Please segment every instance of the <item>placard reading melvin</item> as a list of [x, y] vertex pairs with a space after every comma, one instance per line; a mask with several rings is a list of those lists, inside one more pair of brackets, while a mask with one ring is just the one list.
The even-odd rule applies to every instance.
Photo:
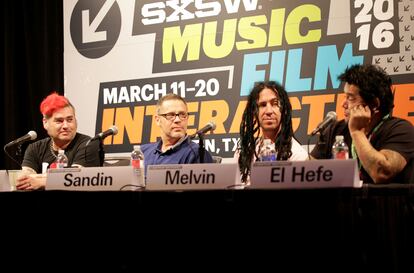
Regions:
[[226, 189], [234, 187], [236, 183], [237, 169], [237, 164], [234, 163], [230, 164], [222, 164], [211, 163], [207, 164], [186, 164], [180, 165], [176, 164], [166, 165], [160, 165], [148, 166], [147, 175], [147, 179], [146, 190], [187, 190]]

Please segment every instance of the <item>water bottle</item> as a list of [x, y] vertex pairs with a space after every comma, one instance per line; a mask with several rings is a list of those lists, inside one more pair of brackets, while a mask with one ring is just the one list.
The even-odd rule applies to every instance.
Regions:
[[64, 152], [64, 150], [60, 149], [59, 148], [58, 153], [56, 160], [56, 167], [57, 169], [66, 168], [68, 164], [68, 159]]
[[274, 147], [274, 143], [273, 145], [270, 139], [264, 139], [263, 144], [263, 146], [260, 151], [259, 157], [260, 161], [276, 161], [277, 159], [277, 154]]
[[144, 159], [144, 155], [141, 149], [140, 145], [135, 145], [133, 146], [133, 150], [131, 153], [131, 164], [133, 169], [134, 179], [134, 180], [140, 188], [145, 188], [145, 177], [144, 172], [145, 174]]
[[349, 149], [347, 145], [344, 140], [344, 136], [342, 135], [337, 135], [335, 138], [335, 142], [332, 147], [332, 158], [335, 159], [348, 159], [349, 157]]
[[141, 149], [140, 145], [135, 145], [133, 146], [133, 150], [131, 153], [131, 164], [134, 169], [139, 169], [144, 168], [144, 155]]

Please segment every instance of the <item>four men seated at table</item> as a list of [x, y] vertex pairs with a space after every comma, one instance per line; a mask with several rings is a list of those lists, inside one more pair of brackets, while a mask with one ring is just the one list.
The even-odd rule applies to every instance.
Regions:
[[[348, 68], [338, 77], [344, 84], [345, 99], [343, 104], [345, 119], [331, 124], [321, 134], [317, 143], [311, 153], [312, 159], [327, 159], [332, 157], [331, 150], [336, 135], [344, 135], [345, 141], [351, 149], [349, 158], [357, 159], [361, 178], [366, 183], [407, 183], [414, 182], [414, 128], [410, 122], [391, 116], [394, 103], [391, 78], [380, 67], [369, 65], [355, 65]], [[245, 183], [249, 180], [251, 164], [257, 160], [259, 151], [264, 139], [270, 139], [277, 154], [277, 160], [307, 160], [308, 154], [294, 137], [292, 126], [292, 108], [286, 91], [283, 86], [271, 81], [256, 83], [247, 100], [240, 127], [240, 140], [235, 155], [241, 174], [241, 180]], [[48, 96], [41, 104], [41, 111], [43, 115], [43, 126], [50, 137], [31, 143], [25, 153], [22, 165], [22, 173], [17, 180], [16, 186], [17, 190], [29, 190], [44, 189], [46, 181], [45, 175], [39, 175], [55, 161], [59, 149], [64, 150], [69, 159], [69, 166], [102, 166], [102, 152], [97, 142], [93, 142], [87, 149], [85, 143], [91, 138], [77, 132], [77, 122], [73, 105], [64, 97], [55, 93]], [[187, 129], [189, 115], [186, 101], [181, 97], [172, 93], [164, 96], [157, 102], [155, 120], [160, 129], [160, 139], [156, 143], [142, 144], [142, 150], [145, 156], [145, 169], [149, 165], [170, 164], [213, 163], [211, 153], [203, 149], [188, 136]]]

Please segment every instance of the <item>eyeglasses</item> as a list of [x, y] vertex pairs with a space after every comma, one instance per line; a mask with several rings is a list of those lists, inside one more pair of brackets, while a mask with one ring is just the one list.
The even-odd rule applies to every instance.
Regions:
[[188, 113], [182, 112], [178, 113], [171, 113], [159, 114], [157, 115], [162, 116], [166, 119], [171, 121], [175, 120], [176, 116], [178, 116], [180, 120], [186, 120], [188, 117]]

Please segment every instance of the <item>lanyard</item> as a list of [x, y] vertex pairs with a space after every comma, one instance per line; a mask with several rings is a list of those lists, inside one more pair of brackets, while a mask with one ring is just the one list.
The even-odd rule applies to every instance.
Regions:
[[[372, 136], [373, 136], [383, 124], [385, 120], [389, 118], [390, 115], [388, 114], [384, 116], [379, 124], [378, 123], [369, 135], [368, 140], [371, 141]], [[358, 156], [355, 145], [354, 146], [354, 141], [352, 141], [351, 149], [352, 155], [353, 158], [357, 159], [358, 165], [359, 170], [361, 170], [361, 163], [358, 157]]]

